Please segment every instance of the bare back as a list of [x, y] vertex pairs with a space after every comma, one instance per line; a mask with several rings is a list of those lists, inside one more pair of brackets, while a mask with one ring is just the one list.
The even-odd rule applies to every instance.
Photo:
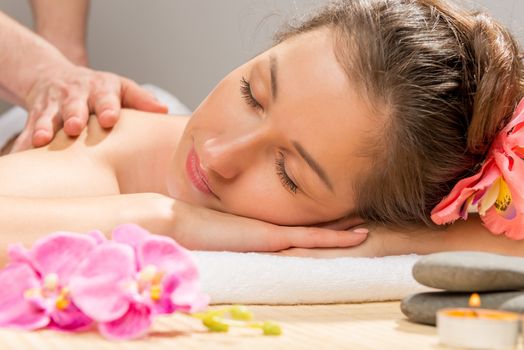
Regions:
[[168, 116], [123, 109], [118, 124], [111, 130], [102, 129], [95, 118], [91, 118], [87, 127], [78, 138], [70, 138], [61, 130], [49, 146], [0, 157], [0, 196], [35, 198], [74, 197], [95, 196], [144, 192], [166, 193], [165, 178], [168, 162], [174, 151], [188, 118]]

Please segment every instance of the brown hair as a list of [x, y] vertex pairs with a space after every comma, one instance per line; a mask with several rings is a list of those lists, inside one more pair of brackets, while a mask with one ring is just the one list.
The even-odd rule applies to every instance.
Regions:
[[298, 25], [290, 25], [276, 35], [277, 42], [307, 31], [326, 26], [334, 28], [336, 56], [352, 82], [357, 84], [380, 113], [377, 125], [382, 142], [372, 141], [369, 148], [373, 161], [372, 171], [363, 172], [355, 185], [357, 212], [364, 219], [389, 225], [404, 227], [422, 223], [431, 226], [430, 213], [433, 207], [447, 195], [456, 182], [478, 170], [496, 134], [507, 122], [518, 102], [523, 96], [523, 67], [517, 43], [505, 29], [485, 13], [471, 13], [448, 2], [437, 0], [347, 0], [331, 3]]

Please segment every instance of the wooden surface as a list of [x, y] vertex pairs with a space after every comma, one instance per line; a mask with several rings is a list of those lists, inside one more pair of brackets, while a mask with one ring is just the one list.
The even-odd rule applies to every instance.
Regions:
[[412, 324], [406, 320], [399, 310], [399, 302], [380, 303], [298, 306], [249, 306], [257, 320], [275, 320], [283, 327], [283, 335], [275, 337], [263, 336], [258, 330], [236, 329], [227, 333], [209, 333], [200, 325], [200, 321], [181, 315], [159, 318], [148, 337], [140, 340], [121, 342], [106, 341], [94, 331], [78, 334], [70, 334], [47, 330], [35, 332], [28, 332], [0, 329], [0, 350], [26, 350], [41, 349], [64, 350], [89, 350], [120, 349], [124, 350], [175, 349], [251, 349], [374, 349], [401, 350], [446, 349], [439, 345], [434, 327]]

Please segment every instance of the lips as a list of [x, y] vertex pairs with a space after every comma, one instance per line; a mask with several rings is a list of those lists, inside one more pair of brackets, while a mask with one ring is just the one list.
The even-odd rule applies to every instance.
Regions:
[[214, 195], [208, 184], [208, 180], [206, 175], [204, 171], [200, 165], [200, 161], [196, 152], [192, 147], [188, 154], [186, 161], [186, 169], [188, 177], [193, 186], [198, 190], [203, 193], [209, 195]]

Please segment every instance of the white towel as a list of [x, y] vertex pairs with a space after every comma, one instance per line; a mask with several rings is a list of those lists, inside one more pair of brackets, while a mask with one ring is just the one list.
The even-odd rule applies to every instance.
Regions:
[[212, 304], [231, 303], [260, 304], [317, 304], [398, 300], [409, 294], [431, 290], [419, 284], [413, 278], [411, 272], [413, 264], [418, 260], [419, 256], [415, 255], [394, 256], [378, 258], [350, 258], [318, 259], [298, 257], [287, 257], [256, 253], [206, 252], [194, 252], [197, 263], [200, 269], [201, 281], [203, 290], [210, 295]]

